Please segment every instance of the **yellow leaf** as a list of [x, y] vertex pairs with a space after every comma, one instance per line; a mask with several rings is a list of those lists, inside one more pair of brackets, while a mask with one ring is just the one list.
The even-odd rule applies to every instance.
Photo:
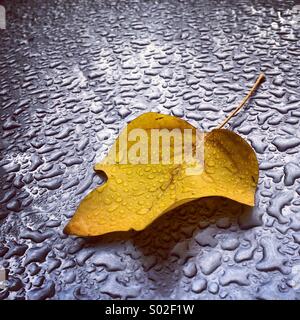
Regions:
[[[173, 163], [163, 164], [161, 160], [162, 147], [159, 151], [160, 162], [156, 164], [122, 164], [125, 155], [120, 147], [122, 133], [103, 162], [95, 165], [95, 171], [103, 171], [107, 176], [107, 182], [89, 193], [82, 201], [73, 217], [64, 230], [66, 233], [81, 236], [94, 236], [116, 231], [142, 230], [164, 213], [181, 205], [199, 198], [211, 196], [222, 196], [250, 206], [254, 205], [255, 191], [258, 179], [258, 163], [254, 152], [247, 142], [234, 132], [224, 129], [217, 129], [205, 134], [204, 145], [204, 166], [202, 174], [188, 175], [187, 170], [191, 164], [185, 162], [181, 163], [176, 163], [175, 149], [171, 159]], [[172, 116], [149, 112], [142, 115], [131, 122], [125, 129], [129, 135], [133, 129], [140, 128], [148, 132], [152, 129], [178, 129], [182, 131], [189, 129], [193, 129], [193, 148], [195, 144], [196, 129], [186, 121]], [[136, 153], [147, 158], [147, 154], [140, 154], [133, 142], [128, 142], [125, 152], [133, 147]], [[114, 157], [115, 153], [119, 163], [111, 164], [108, 160]], [[150, 156], [150, 140], [148, 140], [149, 148], [148, 156]]]

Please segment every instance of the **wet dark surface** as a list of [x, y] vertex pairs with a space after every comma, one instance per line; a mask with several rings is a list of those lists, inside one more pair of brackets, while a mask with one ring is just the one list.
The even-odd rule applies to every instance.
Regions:
[[[8, 272], [7, 289], [0, 291], [0, 299], [106, 299], [110, 298], [259, 299], [298, 299], [300, 291], [300, 178], [299, 151], [300, 147], [299, 36], [300, 13], [294, 1], [179, 1], [144, 2], [136, 1], [2, 1], [7, 10], [7, 30], [0, 30], [1, 173], [0, 250], [0, 263]], [[64, 235], [62, 231], [81, 199], [102, 180], [93, 173], [93, 164], [103, 156], [125, 123], [146, 111], [157, 111], [182, 117], [202, 129], [210, 130], [236, 106], [261, 71], [266, 74], [267, 80], [245, 110], [231, 122], [231, 128], [245, 138], [255, 148], [260, 164], [260, 178], [256, 196], [257, 206], [252, 213], [235, 203], [222, 199], [204, 199], [161, 218], [140, 234], [122, 233], [86, 240]]]

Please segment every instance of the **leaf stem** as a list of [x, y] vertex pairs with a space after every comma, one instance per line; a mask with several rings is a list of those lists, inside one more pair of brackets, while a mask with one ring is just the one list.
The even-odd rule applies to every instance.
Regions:
[[262, 73], [261, 73], [252, 87], [248, 93], [244, 98], [238, 107], [230, 113], [222, 123], [218, 126], [217, 125], [217, 129], [221, 129], [227, 124], [229, 120], [233, 117], [241, 110], [244, 105], [255, 91], [259, 86], [265, 79], [265, 75]]

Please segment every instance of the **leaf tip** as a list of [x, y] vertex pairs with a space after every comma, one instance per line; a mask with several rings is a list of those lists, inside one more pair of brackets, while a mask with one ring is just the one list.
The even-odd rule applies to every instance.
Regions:
[[70, 223], [69, 223], [64, 227], [63, 232], [63, 233], [67, 235], [71, 235], [72, 234], [70, 226]]

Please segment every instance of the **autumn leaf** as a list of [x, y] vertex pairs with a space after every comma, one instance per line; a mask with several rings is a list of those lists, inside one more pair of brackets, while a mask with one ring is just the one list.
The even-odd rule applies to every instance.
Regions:
[[[117, 231], [142, 230], [163, 214], [177, 207], [189, 202], [203, 197], [218, 196], [225, 197], [246, 205], [254, 206], [254, 197], [259, 174], [257, 158], [254, 151], [246, 141], [238, 135], [230, 130], [222, 129], [233, 116], [238, 113], [256, 89], [264, 79], [265, 75], [261, 74], [247, 95], [240, 104], [217, 128], [202, 136], [202, 143], [199, 143], [199, 133], [195, 127], [183, 120], [173, 116], [150, 112], [142, 115], [130, 122], [117, 139], [109, 153], [102, 162], [95, 165], [95, 171], [105, 173], [108, 181], [91, 192], [83, 199], [73, 217], [64, 229], [64, 233], [82, 236], [95, 236]], [[159, 142], [162, 137], [158, 136], [158, 148], [153, 152], [153, 141], [157, 130], [174, 134], [169, 139], [168, 145]], [[189, 142], [189, 148], [179, 139], [179, 144], [174, 143], [178, 138], [182, 137]], [[165, 148], [169, 150], [169, 155], [165, 158]], [[186, 149], [192, 153], [186, 158]], [[198, 153], [199, 145], [204, 147]], [[195, 153], [197, 161], [193, 161]]]
[[[94, 236], [116, 231], [139, 230], [143, 229], [164, 213], [181, 205], [199, 198], [211, 196], [222, 196], [250, 206], [254, 206], [254, 198], [256, 186], [258, 179], [258, 163], [254, 152], [247, 142], [234, 132], [224, 129], [216, 129], [205, 135], [204, 143], [204, 167], [201, 174], [191, 175], [186, 173], [190, 163], [150, 164], [110, 164], [106, 159], [95, 165], [95, 170], [104, 172], [107, 176], [107, 182], [94, 190], [85, 197], [79, 206], [75, 214], [65, 229], [66, 233], [81, 236]], [[194, 139], [196, 134], [196, 129], [186, 121], [172, 116], [155, 113], [145, 113], [134, 120], [124, 129], [128, 133], [137, 128], [147, 131], [154, 128], [171, 130], [176, 128], [181, 130], [192, 129]], [[119, 137], [113, 146], [112, 151], [121, 143]], [[129, 143], [128, 148], [133, 147]], [[118, 161], [122, 160], [120, 156]]]

